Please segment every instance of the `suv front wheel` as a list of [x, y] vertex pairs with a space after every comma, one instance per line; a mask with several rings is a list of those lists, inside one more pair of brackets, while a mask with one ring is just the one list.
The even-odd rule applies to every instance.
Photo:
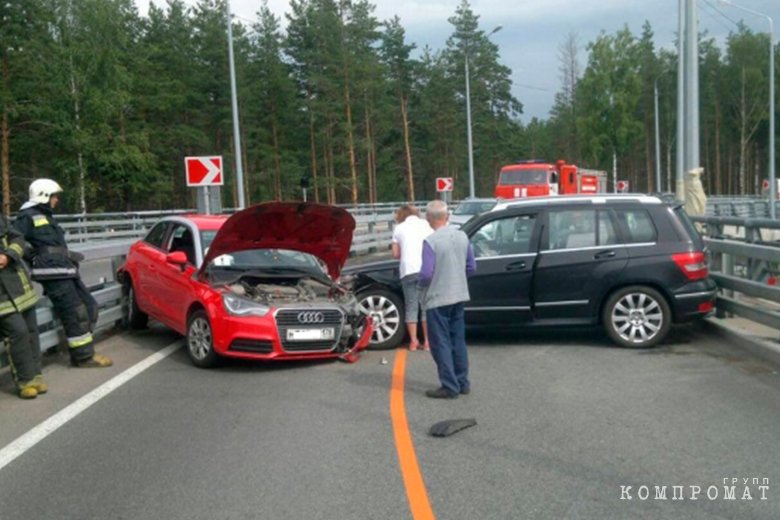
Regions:
[[357, 296], [361, 312], [372, 318], [373, 332], [367, 349], [376, 350], [384, 350], [396, 348], [402, 341], [406, 332], [402, 317], [404, 311], [403, 300], [393, 292], [384, 288], [375, 286], [359, 292]]
[[664, 339], [671, 327], [671, 310], [665, 298], [655, 289], [644, 286], [629, 286], [616, 291], [608, 299], [603, 309], [602, 320], [607, 333], [613, 341], [624, 347], [639, 348], [647, 348], [655, 345]]

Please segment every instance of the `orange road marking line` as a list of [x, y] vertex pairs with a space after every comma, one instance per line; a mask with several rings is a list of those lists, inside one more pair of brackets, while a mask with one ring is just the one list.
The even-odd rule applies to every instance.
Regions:
[[414, 520], [436, 520], [430, 504], [422, 475], [420, 471], [409, 428], [405, 408], [404, 395], [405, 373], [407, 351], [402, 349], [397, 351], [392, 374], [392, 380], [390, 392], [390, 412], [400, 468], [410, 509]]

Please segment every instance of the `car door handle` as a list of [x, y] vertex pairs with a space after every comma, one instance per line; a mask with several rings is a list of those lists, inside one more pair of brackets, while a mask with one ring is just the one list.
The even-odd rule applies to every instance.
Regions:
[[526, 262], [524, 261], [520, 261], [518, 262], [514, 262], [507, 265], [505, 269], [507, 271], [517, 271], [522, 270], [526, 268]]
[[594, 259], [598, 259], [611, 258], [616, 256], [616, 252], [613, 250], [609, 250], [607, 251], [603, 251], [599, 252], [594, 255]]

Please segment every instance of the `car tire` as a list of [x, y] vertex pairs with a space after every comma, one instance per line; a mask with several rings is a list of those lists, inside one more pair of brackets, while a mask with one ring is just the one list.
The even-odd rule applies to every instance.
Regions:
[[396, 348], [400, 345], [405, 335], [404, 308], [403, 300], [400, 296], [385, 288], [373, 287], [364, 290], [358, 293], [357, 298], [361, 312], [371, 317], [373, 324], [373, 332], [367, 348], [371, 350], [384, 350]]
[[127, 301], [126, 315], [125, 318], [127, 325], [132, 329], [142, 329], [147, 327], [148, 323], [148, 315], [141, 310], [138, 306], [135, 295], [135, 291], [132, 282], [128, 281], [125, 288], [125, 294]]
[[634, 348], [646, 348], [654, 346], [666, 337], [671, 327], [672, 315], [670, 308], [664, 296], [655, 289], [645, 286], [629, 286], [620, 289], [611, 294], [607, 300], [603, 310], [602, 321], [608, 335], [614, 342], [623, 347]]
[[186, 341], [187, 343], [187, 352], [193, 364], [200, 368], [211, 368], [217, 364], [218, 357], [213, 347], [213, 331], [208, 316], [204, 310], [198, 310], [193, 312], [188, 321]]

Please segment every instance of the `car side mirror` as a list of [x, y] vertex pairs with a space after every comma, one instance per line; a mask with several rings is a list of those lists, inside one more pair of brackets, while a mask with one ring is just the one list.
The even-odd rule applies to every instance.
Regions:
[[176, 265], [178, 265], [183, 268], [187, 264], [188, 260], [185, 253], [181, 251], [170, 252], [166, 257], [166, 262]]

